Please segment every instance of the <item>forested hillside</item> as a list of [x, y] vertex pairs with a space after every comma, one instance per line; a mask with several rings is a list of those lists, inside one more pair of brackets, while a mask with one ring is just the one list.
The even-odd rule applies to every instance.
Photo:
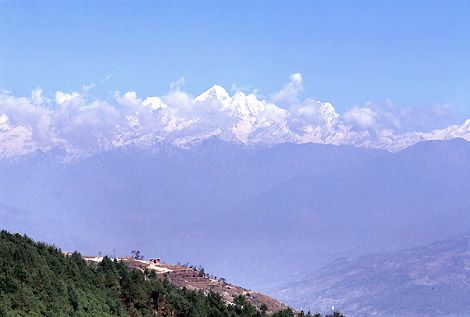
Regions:
[[[0, 231], [0, 316], [248, 316], [268, 316], [264, 309], [258, 310], [241, 296], [234, 298], [233, 304], [228, 304], [216, 293], [206, 294], [177, 287], [160, 278], [152, 271], [129, 270], [124, 264], [106, 257], [95, 266], [87, 264], [79, 254], [64, 255], [59, 249], [44, 243], [37, 243], [25, 236]], [[295, 316], [291, 310], [276, 312], [273, 316]]]

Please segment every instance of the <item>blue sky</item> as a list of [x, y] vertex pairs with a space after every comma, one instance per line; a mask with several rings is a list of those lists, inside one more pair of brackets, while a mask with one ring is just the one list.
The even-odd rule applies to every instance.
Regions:
[[40, 87], [46, 92], [78, 90], [83, 84], [96, 83], [94, 93], [105, 96], [115, 91], [133, 90], [142, 95], [161, 94], [168, 90], [169, 84], [181, 77], [185, 78], [185, 90], [196, 95], [216, 83], [229, 89], [233, 84], [258, 90], [259, 95], [268, 95], [281, 87], [291, 73], [301, 72], [304, 80], [303, 95], [332, 102], [340, 112], [368, 101], [393, 100], [398, 106], [425, 106], [445, 103], [454, 105], [461, 113], [470, 114], [470, 34], [470, 1], [365, 1], [36, 1], [0, 1], [0, 88], [11, 90], [16, 95], [29, 95], [32, 89]]

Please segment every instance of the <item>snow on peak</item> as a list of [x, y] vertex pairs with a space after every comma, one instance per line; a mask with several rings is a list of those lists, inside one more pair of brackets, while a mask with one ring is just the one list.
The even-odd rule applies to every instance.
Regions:
[[[0, 92], [0, 156], [19, 155], [40, 149], [45, 150], [61, 145], [76, 156], [80, 153], [94, 153], [115, 147], [129, 145], [152, 146], [160, 142], [166, 142], [184, 146], [214, 136], [230, 141], [237, 140], [247, 144], [293, 142], [303, 143], [310, 142], [332, 144], [347, 144], [363, 147], [384, 148], [390, 150], [399, 150], [423, 140], [448, 139], [458, 137], [470, 140], [470, 119], [461, 125], [453, 125], [429, 132], [403, 132], [399, 129], [403, 113], [391, 113], [370, 104], [353, 108], [341, 115], [335, 109], [331, 103], [318, 101], [312, 98], [300, 100], [299, 95], [303, 88], [301, 74], [293, 74], [287, 84], [277, 93], [268, 98], [261, 98], [255, 93], [237, 92], [231, 96], [222, 86], [216, 85], [195, 97], [180, 90], [170, 90], [167, 95], [142, 98], [133, 91], [128, 91], [123, 94], [117, 92], [112, 100], [102, 100], [78, 93], [57, 91], [54, 98], [47, 98], [40, 89], [33, 91], [30, 97], [16, 97], [7, 92]], [[383, 125], [385, 121], [394, 121], [393, 125]]]
[[330, 128], [331, 127], [335, 124], [336, 124], [340, 116], [336, 111], [332, 104], [328, 102], [324, 102], [320, 108], [320, 112], [321, 116], [325, 122], [326, 126]]
[[213, 99], [220, 101], [223, 101], [229, 99], [230, 97], [226, 90], [222, 87], [218, 85], [215, 85], [209, 89], [201, 94], [195, 98], [195, 102], [204, 102], [208, 100]]

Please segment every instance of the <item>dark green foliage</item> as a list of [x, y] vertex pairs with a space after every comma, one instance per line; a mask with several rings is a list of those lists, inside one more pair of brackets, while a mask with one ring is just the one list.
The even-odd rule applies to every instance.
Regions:
[[275, 313], [274, 315], [273, 313], [273, 317], [293, 317], [295, 316], [293, 311], [291, 309], [287, 309], [287, 310], [280, 311]]
[[107, 297], [104, 291], [96, 284], [99, 274], [92, 268], [88, 267], [80, 255], [76, 253], [66, 257], [57, 249], [42, 243], [36, 243], [24, 236], [10, 234], [5, 231], [0, 231], [0, 316], [85, 316], [89, 315], [110, 316], [116, 316], [125, 315], [125, 309], [120, 303], [118, 298]]
[[[232, 305], [227, 304], [218, 293], [205, 294], [201, 292], [177, 288], [166, 280], [162, 280], [152, 271], [129, 270], [124, 264], [105, 257], [101, 263], [95, 266], [88, 265], [77, 252], [66, 256], [57, 248], [33, 241], [27, 237], [0, 231], [0, 317], [19, 316], [130, 316], [134, 317], [155, 316], [234, 317], [238, 316], [249, 317], [266, 316], [266, 306], [259, 311], [242, 296], [235, 298]], [[274, 314], [278, 317], [293, 316], [291, 309]]]

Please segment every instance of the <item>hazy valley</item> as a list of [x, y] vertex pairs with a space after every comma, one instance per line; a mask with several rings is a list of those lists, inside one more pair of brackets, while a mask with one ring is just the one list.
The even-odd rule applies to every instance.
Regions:
[[[0, 187], [0, 210], [4, 227], [12, 231], [26, 232], [35, 238], [59, 244], [65, 249], [78, 250], [85, 254], [112, 253], [114, 249], [123, 256], [137, 247], [143, 254], [156, 256], [173, 263], [188, 262], [203, 266], [216, 275], [243, 286], [271, 294], [280, 294], [286, 283], [309, 274], [337, 258], [394, 251], [428, 243], [470, 230], [468, 209], [470, 197], [467, 193], [470, 183], [470, 143], [461, 139], [423, 142], [396, 153], [345, 146], [310, 144], [285, 144], [257, 147], [225, 142], [212, 138], [187, 149], [164, 145], [149, 149], [129, 147], [114, 150], [76, 161], [64, 162], [60, 151], [40, 153], [2, 161]], [[304, 298], [286, 296], [287, 303], [298, 306]], [[322, 279], [313, 281], [310, 285], [319, 285]], [[343, 303], [351, 304], [345, 295]]]

